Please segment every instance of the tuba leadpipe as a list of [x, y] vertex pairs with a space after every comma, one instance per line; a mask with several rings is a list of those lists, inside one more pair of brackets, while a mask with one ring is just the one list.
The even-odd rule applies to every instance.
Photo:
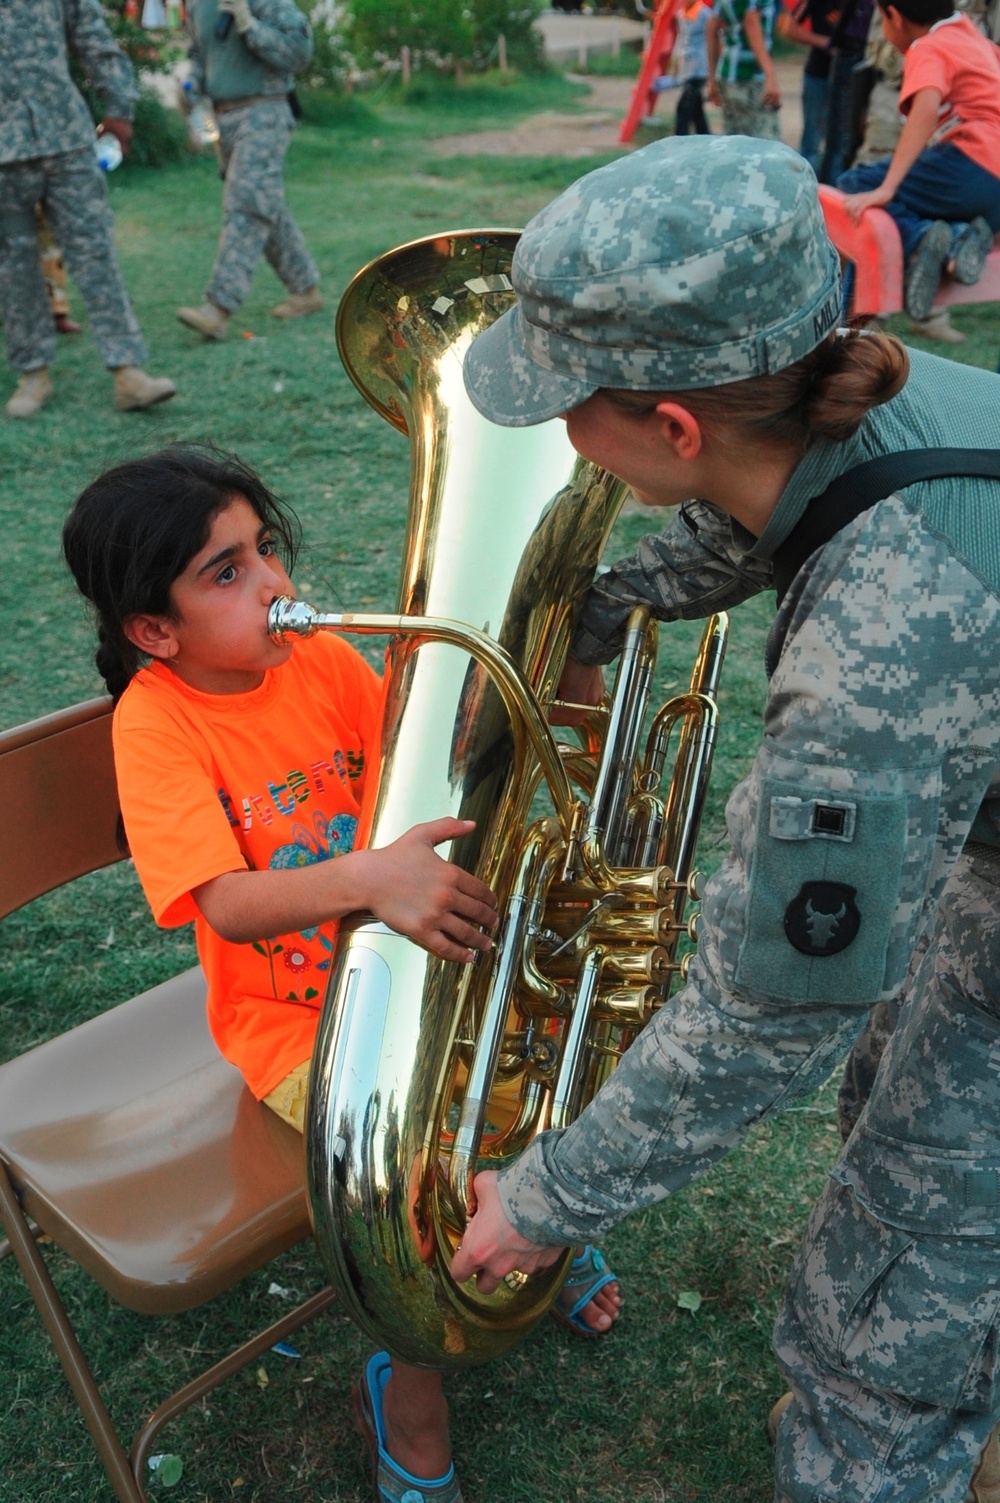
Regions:
[[[692, 880], [669, 867], [672, 796], [658, 793], [670, 730], [664, 721], [641, 758], [639, 750], [655, 655], [655, 631], [645, 611], [634, 612], [611, 698], [580, 733], [580, 746], [555, 739], [547, 723], [566, 656], [573, 604], [589, 583], [624, 494], [620, 482], [575, 456], [559, 421], [514, 431], [497, 429], [472, 409], [461, 378], [462, 359], [471, 339], [510, 305], [514, 231], [480, 231], [430, 237], [389, 253], [359, 272], [342, 299], [336, 332], [346, 370], [371, 405], [411, 440], [412, 480], [398, 607], [394, 615], [317, 614], [298, 601], [272, 607], [271, 629], [281, 639], [322, 629], [388, 636], [379, 739], [367, 773], [358, 842], [384, 846], [418, 822], [448, 814], [476, 820], [476, 830], [441, 851], [494, 888], [502, 917], [494, 949], [471, 967], [444, 962], [364, 913], [343, 921], [313, 1057], [306, 1139], [310, 1202], [319, 1251], [348, 1310], [372, 1338], [409, 1362], [443, 1368], [490, 1359], [519, 1339], [556, 1297], [569, 1258], [529, 1279], [510, 1278], [490, 1297], [450, 1280], [449, 1263], [474, 1204], [474, 1174], [522, 1150], [540, 1130], [570, 1122], [671, 988]], [[669, 719], [688, 763], [672, 780], [702, 787], [711, 749], [700, 708]], [[693, 701], [715, 701], [712, 673], [690, 693]]]

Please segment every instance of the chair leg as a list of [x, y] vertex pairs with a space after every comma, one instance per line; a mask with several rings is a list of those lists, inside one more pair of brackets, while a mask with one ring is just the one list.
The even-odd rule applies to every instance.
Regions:
[[162, 1403], [153, 1413], [137, 1433], [131, 1449], [130, 1462], [135, 1477], [144, 1476], [146, 1463], [160, 1429], [231, 1375], [237, 1372], [334, 1303], [336, 1299], [336, 1292], [329, 1285], [208, 1369]]
[[4, 1164], [0, 1161], [0, 1215], [11, 1246], [70, 1385], [119, 1503], [147, 1503], [145, 1492], [136, 1480], [97, 1386], [18, 1201]]

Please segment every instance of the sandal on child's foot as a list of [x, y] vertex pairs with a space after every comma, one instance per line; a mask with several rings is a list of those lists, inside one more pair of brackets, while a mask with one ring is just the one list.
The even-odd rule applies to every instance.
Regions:
[[374, 1498], [375, 1503], [463, 1503], [461, 1491], [453, 1466], [440, 1478], [428, 1480], [416, 1477], [397, 1464], [386, 1450], [383, 1411], [383, 1393], [391, 1375], [391, 1357], [383, 1350], [370, 1358], [352, 1392], [355, 1419], [371, 1454]]
[[569, 1271], [550, 1313], [557, 1322], [588, 1338], [606, 1335], [611, 1327], [601, 1330], [594, 1329], [582, 1319], [582, 1312], [601, 1290], [610, 1284], [617, 1283], [617, 1275], [610, 1271], [600, 1250], [587, 1243], [571, 1263]]
[[981, 216], [975, 218], [961, 230], [954, 242], [951, 260], [954, 279], [964, 285], [974, 285], [981, 277], [988, 257], [993, 247], [993, 232], [987, 220]]
[[938, 220], [931, 223], [909, 260], [905, 271], [904, 294], [905, 311], [911, 318], [919, 321], [928, 318], [940, 285], [941, 273], [951, 253], [951, 226], [944, 221]]

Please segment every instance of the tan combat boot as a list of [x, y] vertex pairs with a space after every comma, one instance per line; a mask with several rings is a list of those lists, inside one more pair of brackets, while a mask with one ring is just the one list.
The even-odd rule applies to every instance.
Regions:
[[323, 311], [323, 300], [317, 285], [300, 293], [290, 293], [287, 300], [274, 307], [271, 311], [274, 318], [285, 319], [298, 318]]
[[123, 411], [141, 410], [174, 397], [176, 390], [175, 385], [170, 379], [162, 377], [151, 377], [139, 367], [125, 366], [114, 369], [114, 397], [116, 409]]
[[967, 1496], [967, 1503], [1000, 1503], [1000, 1445], [998, 1445], [998, 1430], [994, 1429], [987, 1440], [972, 1478]]
[[911, 320], [909, 326], [910, 332], [931, 340], [951, 344], [959, 344], [965, 342], [965, 335], [951, 325], [947, 307], [934, 309], [927, 319], [919, 321]]
[[53, 387], [46, 367], [41, 367], [21, 375], [16, 391], [8, 401], [5, 408], [7, 415], [13, 418], [26, 418], [36, 414], [53, 394]]
[[207, 301], [199, 308], [182, 307], [177, 310], [177, 317], [184, 324], [202, 334], [205, 338], [218, 341], [226, 338], [230, 313]]

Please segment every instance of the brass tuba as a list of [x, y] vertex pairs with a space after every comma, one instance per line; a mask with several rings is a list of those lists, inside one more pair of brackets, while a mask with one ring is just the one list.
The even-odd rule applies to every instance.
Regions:
[[[378, 765], [370, 765], [359, 842], [384, 846], [416, 823], [447, 814], [476, 820], [476, 830], [443, 853], [488, 883], [499, 897], [502, 922], [495, 949], [472, 967], [444, 962], [364, 913], [343, 924], [313, 1058], [306, 1138], [309, 1189], [317, 1243], [347, 1310], [371, 1337], [409, 1363], [447, 1369], [486, 1360], [515, 1343], [556, 1298], [569, 1258], [530, 1278], [513, 1274], [491, 1297], [449, 1278], [451, 1256], [474, 1206], [473, 1174], [522, 1150], [540, 1130], [572, 1122], [669, 991], [686, 921], [694, 846], [715, 738], [716, 692], [728, 625], [722, 615], [708, 621], [689, 689], [654, 716], [644, 752], [639, 747], [654, 666], [656, 630], [644, 608], [633, 612], [611, 699], [573, 743], [555, 741], [547, 721], [565, 658], [573, 603], [589, 583], [624, 494], [619, 481], [575, 456], [559, 420], [520, 430], [499, 429], [477, 414], [463, 389], [462, 364], [467, 345], [514, 300], [509, 274], [517, 232], [490, 230], [438, 235], [397, 248], [358, 272], [341, 301], [336, 328], [342, 362], [367, 401], [410, 439], [414, 471], [397, 615], [318, 614], [299, 601], [276, 602], [269, 625], [276, 638], [324, 629], [389, 635]], [[660, 793], [661, 774], [675, 727], [676, 763], [668, 792]]]

